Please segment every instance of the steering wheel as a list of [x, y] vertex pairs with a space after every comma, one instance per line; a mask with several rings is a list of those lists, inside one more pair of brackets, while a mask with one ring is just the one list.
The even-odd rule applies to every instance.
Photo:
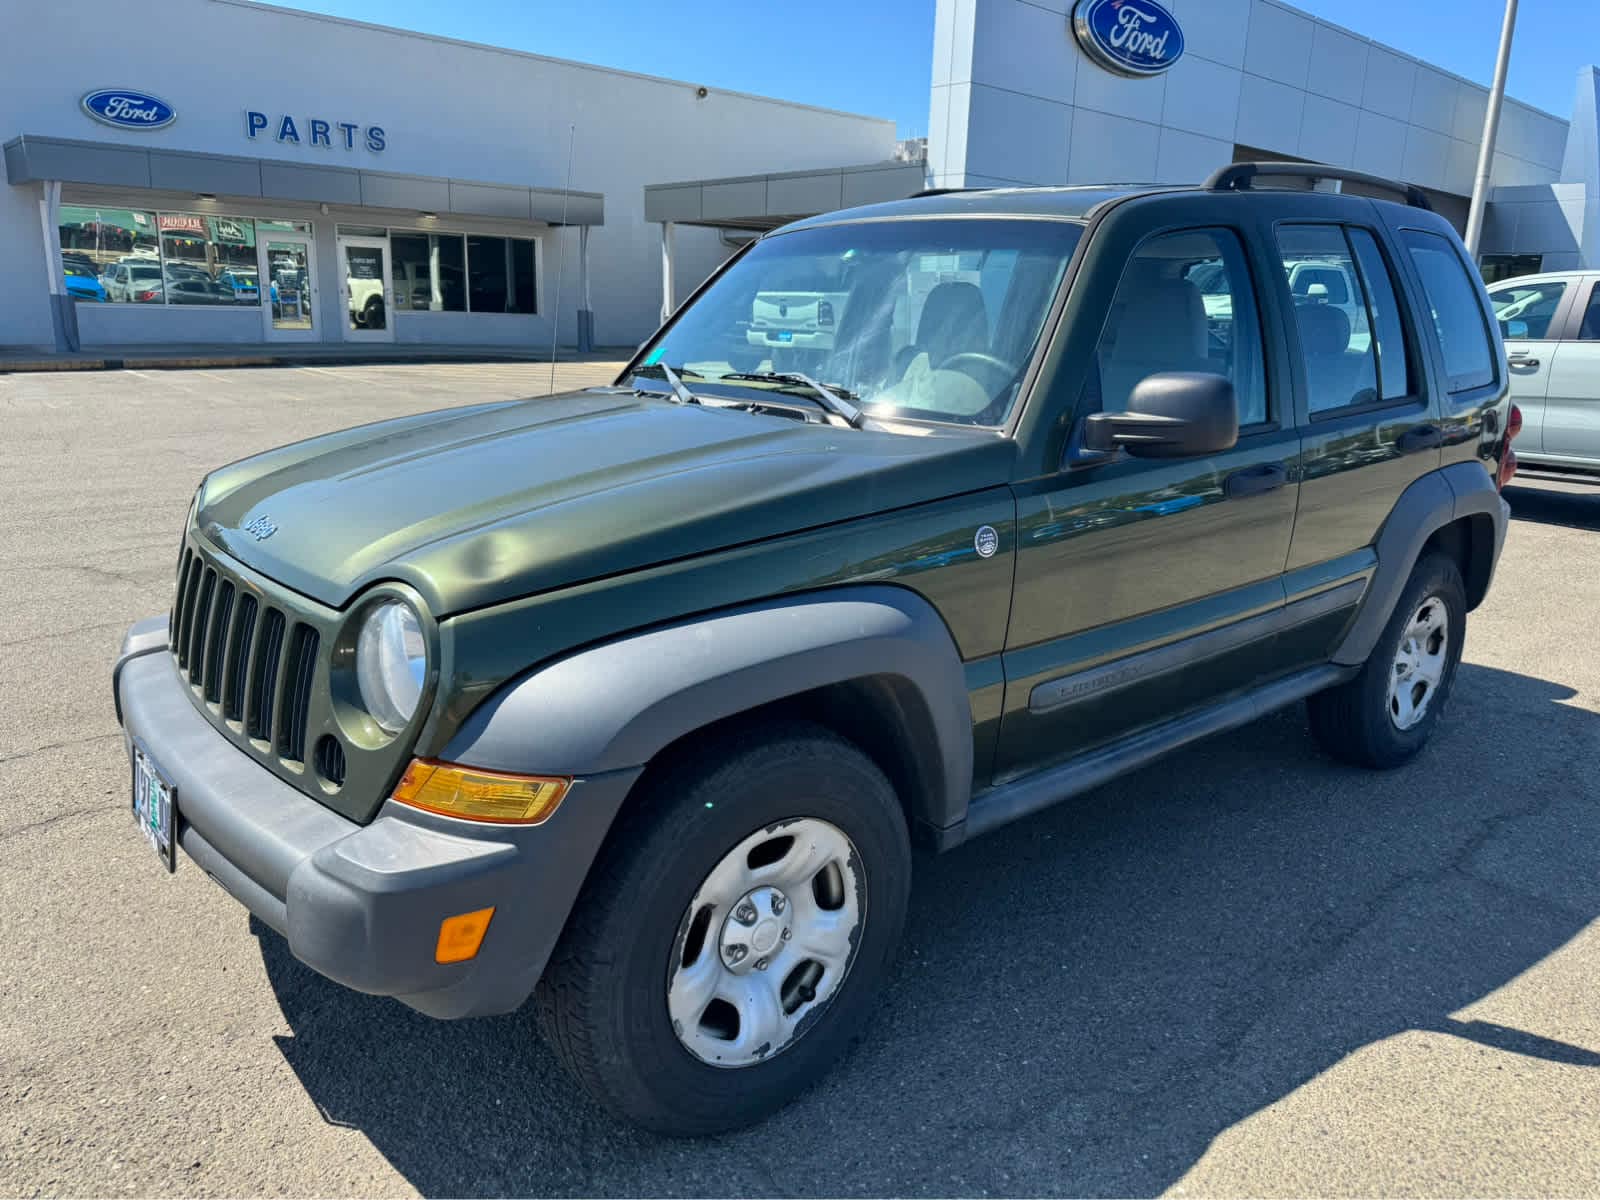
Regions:
[[[951, 356], [938, 364], [937, 370], [959, 370], [973, 378], [992, 396], [1002, 391], [1019, 372], [1015, 365], [988, 353], [977, 351], [965, 351]], [[992, 373], [993, 386], [988, 386], [988, 382], [979, 375]], [[968, 367], [981, 367], [981, 372], [972, 372]]]

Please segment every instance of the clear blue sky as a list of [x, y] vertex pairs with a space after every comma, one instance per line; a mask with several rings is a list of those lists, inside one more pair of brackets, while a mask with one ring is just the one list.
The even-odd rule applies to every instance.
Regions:
[[[903, 136], [926, 134], [934, 0], [570, 0], [278, 0], [286, 5], [356, 19], [895, 119]], [[1491, 74], [1504, 0], [1298, 0], [1298, 7], [1486, 85]], [[1600, 60], [1600, 0], [1523, 0], [1509, 84], [1510, 95], [1563, 117], [1570, 114], [1577, 68]]]

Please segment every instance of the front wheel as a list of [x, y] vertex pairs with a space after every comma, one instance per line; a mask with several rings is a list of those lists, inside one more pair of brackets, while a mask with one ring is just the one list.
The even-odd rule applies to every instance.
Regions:
[[758, 1121], [820, 1078], [863, 1026], [889, 967], [903, 925], [910, 880], [910, 847], [898, 798], [880, 769], [855, 746], [819, 727], [798, 724], [745, 731], [698, 747], [695, 756], [657, 774], [644, 794], [633, 799], [597, 863], [537, 992], [540, 1025], [566, 1066], [595, 1098], [617, 1115], [659, 1132], [682, 1135], [718, 1132]]
[[1466, 605], [1464, 588], [1457, 564], [1445, 554], [1432, 553], [1418, 561], [1389, 621], [1359, 674], [1347, 682], [1311, 697], [1307, 702], [1312, 731], [1323, 748], [1333, 756], [1365, 767], [1390, 768], [1406, 762], [1425, 746], [1447, 702], [1464, 644]]

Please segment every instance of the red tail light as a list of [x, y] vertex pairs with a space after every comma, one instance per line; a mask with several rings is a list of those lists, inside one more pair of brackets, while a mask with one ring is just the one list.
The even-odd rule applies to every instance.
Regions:
[[157, 293], [154, 289], [142, 291], [138, 293], [137, 300], [140, 302], [148, 302], [156, 298]]
[[1517, 458], [1511, 443], [1518, 435], [1522, 428], [1522, 415], [1518, 406], [1512, 403], [1507, 420], [1505, 445], [1498, 473], [1497, 485], [1501, 490], [1513, 478], [1517, 470]]

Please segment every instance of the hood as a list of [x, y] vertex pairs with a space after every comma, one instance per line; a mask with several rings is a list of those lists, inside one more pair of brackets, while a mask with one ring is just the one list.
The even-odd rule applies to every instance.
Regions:
[[286, 446], [222, 468], [206, 478], [197, 519], [207, 539], [262, 574], [329, 606], [341, 607], [370, 583], [395, 578], [418, 589], [435, 617], [744, 543], [996, 485], [1007, 480], [1014, 446], [991, 432], [958, 430], [923, 435], [847, 429], [731, 410], [677, 405], [616, 389], [595, 390], [430, 413], [364, 426]]

